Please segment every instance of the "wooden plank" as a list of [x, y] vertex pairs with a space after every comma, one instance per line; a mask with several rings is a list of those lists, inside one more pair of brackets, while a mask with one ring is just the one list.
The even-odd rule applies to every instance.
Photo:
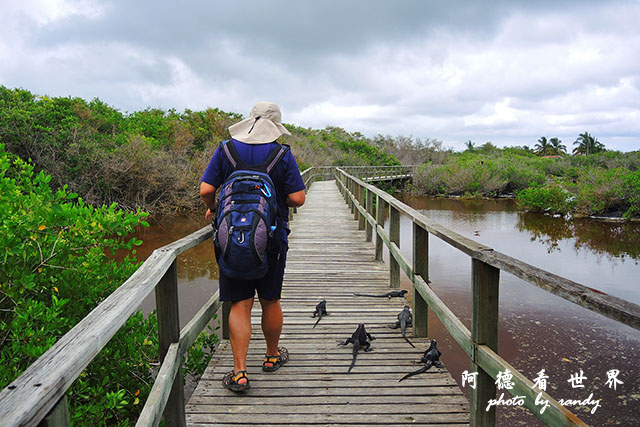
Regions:
[[68, 399], [65, 394], [59, 401], [49, 413], [38, 425], [38, 427], [65, 427], [70, 425], [70, 420]]
[[[498, 349], [498, 322], [499, 270], [479, 260], [472, 259], [472, 327], [471, 332], [474, 343], [487, 346], [497, 353]], [[478, 365], [475, 354], [471, 362], [471, 372], [477, 372], [476, 387], [471, 390], [471, 423], [475, 426], [494, 426], [496, 421], [496, 405], [486, 410], [486, 403], [495, 398], [496, 392], [496, 386], [491, 376]]]
[[479, 254], [477, 258], [495, 267], [508, 272], [547, 291], [559, 296], [566, 300], [617, 321], [640, 331], [640, 306], [636, 304], [591, 288], [541, 269], [496, 251]]
[[[504, 372], [508, 369], [513, 375], [514, 388], [506, 391], [511, 394], [521, 396], [525, 396], [524, 405], [531, 410], [532, 413], [547, 425], [558, 426], [586, 426], [586, 424], [576, 416], [543, 391], [534, 386], [534, 384], [487, 346], [478, 346], [478, 365], [489, 374], [492, 378], [496, 379], [497, 375], [500, 371]], [[539, 393], [541, 399], [547, 400], [549, 404], [544, 411], [544, 413], [539, 413], [543, 405], [536, 405], [535, 403]]]
[[[427, 283], [429, 283], [429, 247], [428, 232], [414, 223], [413, 226], [413, 242], [412, 246], [413, 258], [413, 267], [414, 275], [419, 276]], [[426, 337], [428, 333], [428, 304], [414, 286], [413, 291], [413, 328], [415, 337]]]
[[[135, 427], [157, 426], [160, 422], [167, 403], [173, 390], [173, 386], [177, 378], [182, 388], [182, 377], [177, 375], [180, 370], [180, 365], [181, 357], [178, 343], [172, 343], [168, 348], [164, 359], [150, 393], [138, 420]], [[174, 417], [170, 417], [171, 422], [165, 418], [166, 423], [170, 425], [176, 421]], [[183, 419], [177, 421], [185, 424], [184, 412], [184, 408], [182, 408]]]
[[[392, 207], [390, 209], [390, 213], [389, 240], [399, 248], [400, 244], [400, 214], [398, 210]], [[396, 257], [390, 257], [390, 288], [400, 288], [400, 268]]]
[[[393, 415], [425, 413], [467, 413], [468, 411], [466, 404], [444, 403], [406, 403], [388, 402], [385, 404], [375, 404], [341, 405], [337, 409], [335, 404], [327, 405], [314, 405], [313, 410], [318, 413], [347, 414], [361, 415], [364, 414], [371, 414], [382, 415], [386, 414]], [[252, 405], [252, 414], [303, 414], [308, 413], [309, 409], [307, 404], [293, 404], [285, 402], [281, 399], [273, 403], [268, 406]], [[201, 404], [193, 407], [191, 414], [225, 414], [237, 412], [236, 408], [232, 405]]]
[[[377, 198], [376, 223], [376, 228], [384, 228], [384, 219], [387, 205], [383, 198], [381, 198], [379, 194], [376, 193]], [[383, 241], [380, 234], [376, 232], [375, 253], [375, 260], [383, 260]]]
[[[159, 359], [163, 362], [170, 346], [174, 344], [178, 345], [180, 338], [180, 328], [177, 281], [177, 267], [175, 258], [170, 267], [159, 282], [155, 289], [158, 327], [159, 351]], [[185, 426], [184, 400], [184, 390], [182, 384], [182, 373], [180, 363], [177, 367], [177, 376], [172, 382], [172, 386], [166, 402], [161, 402], [164, 408], [163, 419], [168, 426]]]
[[[309, 414], [278, 413], [276, 414], [252, 414], [245, 416], [243, 425], [248, 421], [262, 425], [273, 425], [276, 420], [278, 424], [293, 425], [326, 424], [347, 423], [354, 421], [354, 416], [350, 414], [319, 414], [318, 418], [310, 417]], [[408, 425], [442, 423], [468, 423], [468, 414], [458, 413], [451, 414], [447, 413], [443, 414], [405, 414], [401, 415], [393, 414], [388, 415], [376, 414], [366, 415], [367, 425], [387, 425], [391, 423], [396, 423]], [[200, 425], [213, 424], [239, 423], [241, 413], [227, 414], [205, 414], [189, 413], [188, 422]], [[360, 420], [365, 416], [355, 417]]]

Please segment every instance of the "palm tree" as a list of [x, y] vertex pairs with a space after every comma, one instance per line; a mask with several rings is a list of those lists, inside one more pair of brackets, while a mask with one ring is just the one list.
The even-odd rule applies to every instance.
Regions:
[[573, 149], [573, 154], [576, 155], [582, 154], [587, 155], [604, 151], [606, 151], [604, 144], [601, 143], [595, 138], [587, 132], [584, 132], [574, 141], [573, 145], [579, 145]]
[[549, 140], [550, 146], [551, 144], [551, 149], [554, 153], [555, 155], [559, 155], [565, 153], [566, 155], [566, 146], [562, 144], [562, 142], [559, 138], [555, 137]]
[[475, 149], [475, 143], [470, 140], [468, 140], [465, 144], [467, 148], [467, 150], [472, 151], [476, 150]]
[[539, 138], [538, 142], [534, 147], [534, 153], [540, 156], [542, 156], [546, 155], [550, 148], [551, 148], [547, 139], [544, 135], [543, 137]]

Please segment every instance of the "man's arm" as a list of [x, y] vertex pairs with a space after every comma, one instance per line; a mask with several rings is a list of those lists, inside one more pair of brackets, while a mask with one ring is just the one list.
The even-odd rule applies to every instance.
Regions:
[[304, 204], [306, 199], [306, 195], [304, 190], [299, 191], [288, 195], [285, 203], [290, 207], [300, 207]]
[[216, 205], [215, 197], [216, 187], [213, 186], [203, 181], [201, 182], [200, 193], [201, 198], [208, 209], [205, 215], [205, 220], [210, 221], [214, 214], [215, 210], [215, 203]]

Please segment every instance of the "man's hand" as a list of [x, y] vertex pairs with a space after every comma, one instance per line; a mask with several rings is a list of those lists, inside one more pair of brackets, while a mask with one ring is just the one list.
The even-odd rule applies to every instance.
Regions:
[[200, 192], [201, 198], [208, 209], [205, 215], [205, 221], [211, 221], [211, 220], [215, 214], [215, 203], [216, 205], [215, 197], [216, 187], [213, 186], [205, 182], [201, 182]]

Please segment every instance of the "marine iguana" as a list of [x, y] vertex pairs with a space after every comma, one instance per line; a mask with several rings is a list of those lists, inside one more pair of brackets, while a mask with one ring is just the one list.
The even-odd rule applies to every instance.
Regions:
[[326, 310], [326, 300], [323, 299], [321, 302], [316, 305], [312, 318], [315, 318], [317, 314], [318, 318], [318, 319], [314, 325], [313, 328], [315, 328], [323, 316], [324, 315], [329, 315], [329, 314]]
[[390, 299], [393, 297], [404, 297], [405, 295], [408, 291], [406, 290], [393, 290], [395, 291], [391, 291], [384, 294], [368, 294], [354, 293], [355, 296], [376, 297], [383, 297], [381, 298], [387, 297]]
[[432, 340], [429, 348], [425, 352], [420, 361], [420, 363], [425, 363], [425, 366], [413, 372], [407, 374], [398, 381], [400, 382], [410, 377], [427, 371], [431, 366], [435, 366], [440, 368], [444, 367], [439, 360], [441, 353], [436, 346], [436, 340]]
[[401, 328], [402, 335], [406, 342], [410, 344], [415, 349], [415, 345], [406, 337], [406, 326], [412, 326], [412, 314], [408, 305], [405, 305], [402, 311], [397, 316], [398, 320], [394, 324], [388, 327], [394, 329]]
[[358, 350], [362, 346], [366, 352], [372, 351], [373, 349], [370, 344], [367, 340], [373, 340], [375, 339], [372, 335], [367, 332], [363, 323], [360, 323], [354, 333], [342, 343], [338, 345], [346, 345], [349, 343], [353, 343], [353, 358], [350, 366], [347, 372], [349, 374], [355, 364]]

